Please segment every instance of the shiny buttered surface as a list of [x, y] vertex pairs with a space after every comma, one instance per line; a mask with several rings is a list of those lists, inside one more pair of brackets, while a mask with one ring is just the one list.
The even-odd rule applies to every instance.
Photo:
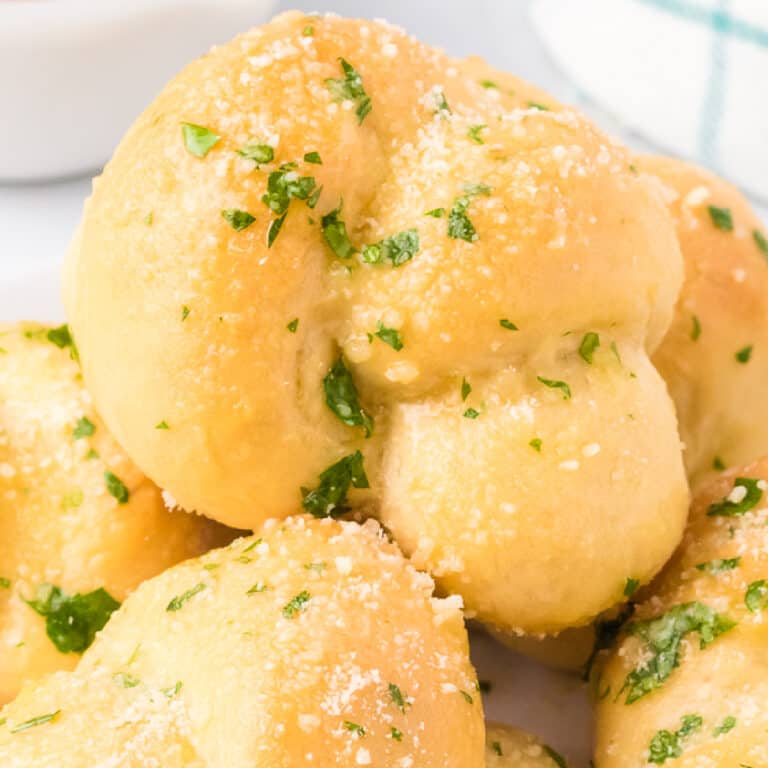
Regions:
[[653, 358], [668, 386], [678, 410], [687, 468], [695, 482], [706, 474], [745, 463], [768, 452], [768, 423], [765, 390], [768, 373], [768, 235], [763, 224], [738, 190], [709, 172], [674, 159], [644, 156], [636, 161], [639, 171], [656, 175], [667, 186], [667, 200], [676, 225], [685, 264], [685, 279], [670, 330]]
[[84, 376], [107, 423], [140, 467], [184, 505], [234, 526], [258, 526], [264, 514], [288, 515], [300, 504], [319, 517], [352, 506], [378, 516], [417, 565], [435, 574], [442, 589], [462, 594], [470, 614], [502, 631], [552, 632], [583, 622], [620, 600], [627, 578], [649, 581], [672, 552], [684, 528], [687, 492], [673, 407], [648, 355], [666, 332], [682, 277], [682, 259], [658, 181], [634, 172], [630, 156], [583, 117], [478, 61], [454, 61], [385, 24], [292, 14], [244, 35], [193, 64], [171, 83], [131, 129], [95, 187], [67, 263], [65, 304], [82, 356]]
[[492, 723], [487, 723], [486, 728], [486, 768], [562, 768], [566, 765], [565, 758], [550, 747], [543, 744], [532, 735], [511, 727]]
[[287, 768], [298, 765], [451, 768], [480, 768], [485, 764], [483, 715], [459, 600], [433, 598], [433, 579], [412, 567], [372, 521], [364, 526], [302, 516], [269, 522], [255, 535], [175, 567], [144, 583], [114, 616], [73, 673], [57, 675], [25, 688], [17, 700], [0, 712], [0, 763], [4, 768], [112, 765], [140, 768], [153, 765], [216, 768]]
[[764, 622], [768, 605], [768, 458], [723, 474], [702, 488], [694, 501], [688, 530], [678, 553], [646, 593], [601, 672], [594, 677], [597, 712], [597, 739], [596, 764], [600, 768], [638, 768], [652, 764], [678, 768], [700, 768], [704, 766], [741, 766], [755, 768], [768, 764], [768, 654], [768, 625]]
[[74, 348], [66, 326], [54, 328], [29, 323], [0, 326], [0, 704], [15, 696], [22, 683], [54, 670], [71, 669], [120, 602], [143, 580], [188, 557], [197, 555], [227, 539], [224, 527], [195, 516], [167, 510], [159, 489], [136, 468], [105, 428], [83, 386]]

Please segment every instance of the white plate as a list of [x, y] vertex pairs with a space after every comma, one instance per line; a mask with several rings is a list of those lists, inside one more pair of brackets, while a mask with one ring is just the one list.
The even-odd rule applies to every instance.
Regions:
[[[512, 653], [484, 634], [474, 631], [471, 638], [473, 658], [480, 680], [491, 682], [491, 691], [483, 697], [487, 718], [515, 725], [536, 734], [555, 749], [568, 757], [570, 768], [586, 768], [591, 756], [591, 718], [585, 686], [577, 677], [555, 671]], [[61, 322], [64, 316], [59, 296], [59, 279], [55, 270], [46, 270], [10, 281], [0, 282], [0, 321], [33, 320]]]

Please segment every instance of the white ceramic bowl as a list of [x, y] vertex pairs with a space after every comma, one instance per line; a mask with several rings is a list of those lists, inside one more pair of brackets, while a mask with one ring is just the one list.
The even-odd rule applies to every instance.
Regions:
[[0, 0], [0, 181], [52, 179], [96, 170], [108, 159], [125, 130], [171, 76], [192, 59], [238, 33], [264, 21], [275, 3], [271, 0]]

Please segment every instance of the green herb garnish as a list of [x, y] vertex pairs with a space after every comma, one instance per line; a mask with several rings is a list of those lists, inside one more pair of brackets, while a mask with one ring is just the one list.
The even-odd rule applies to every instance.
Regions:
[[373, 433], [373, 418], [367, 414], [360, 404], [357, 390], [351, 373], [344, 363], [343, 357], [339, 356], [326, 375], [323, 380], [326, 402], [331, 411], [338, 416], [341, 421], [349, 426], [363, 426], [367, 438]]
[[155, 429], [158, 430], [169, 430], [170, 428], [166, 420], [161, 420], [160, 422], [155, 425]]
[[760, 611], [768, 605], [768, 582], [765, 580], [758, 580], [750, 584], [747, 589], [745, 595], [745, 604], [750, 612], [755, 612]]
[[485, 143], [481, 135], [481, 131], [487, 128], [488, 125], [480, 124], [478, 125], [473, 125], [468, 128], [467, 134], [469, 138], [473, 141], [478, 144], [483, 144]]
[[21, 732], [56, 720], [62, 710], [57, 710], [54, 712], [36, 717], [35, 717], [19, 724], [9, 729], [12, 734]]
[[480, 412], [473, 408], [468, 408], [464, 411], [463, 416], [464, 418], [473, 419], [473, 420], [479, 418]]
[[768, 240], [763, 233], [758, 230], [754, 230], [752, 234], [754, 242], [762, 254], [768, 259]]
[[735, 569], [740, 565], [741, 557], [738, 556], [733, 558], [715, 559], [710, 561], [697, 564], [695, 568], [700, 571], [715, 575], [719, 574], [723, 572]]
[[166, 607], [166, 612], [174, 612], [178, 611], [193, 597], [207, 588], [207, 584], [200, 582], [193, 587], [181, 594], [172, 598]]
[[182, 305], [181, 318], [182, 322], [186, 320], [189, 315], [191, 310], [190, 309], [187, 305]]
[[298, 326], [299, 322], [299, 318], [295, 318], [289, 322], [286, 326], [287, 330], [291, 333], [296, 333]]
[[343, 207], [343, 199], [336, 208], [321, 217], [321, 228], [323, 236], [326, 242], [333, 251], [337, 257], [344, 259], [350, 258], [357, 252], [351, 243], [348, 236], [345, 222], [339, 218], [341, 212]]
[[49, 329], [46, 333], [46, 339], [61, 349], [70, 348], [70, 356], [74, 361], [79, 361], [79, 354], [73, 337], [67, 324]]
[[686, 635], [695, 632], [699, 634], [701, 649], [705, 648], [718, 637], [733, 628], [736, 623], [726, 616], [717, 613], [701, 602], [691, 602], [675, 606], [657, 618], [635, 622], [627, 626], [627, 631], [645, 641], [644, 661], [628, 674], [620, 693], [627, 690], [625, 704], [631, 704], [661, 686], [680, 664], [681, 642]]
[[594, 351], [600, 346], [599, 335], [594, 332], [588, 332], [583, 337], [578, 350], [580, 357], [588, 364], [592, 365]]
[[748, 363], [751, 357], [753, 349], [753, 345], [749, 345], [744, 347], [735, 353], [735, 357], [738, 362], [742, 364]]
[[236, 152], [244, 158], [254, 161], [258, 165], [269, 163], [274, 160], [274, 150], [272, 146], [265, 144], [248, 144]]
[[725, 734], [729, 732], [735, 727], [737, 723], [737, 719], [733, 716], [729, 715], [730, 716], [725, 717], [722, 723], [713, 730], [713, 736], [716, 737]]
[[632, 596], [636, 592], [640, 585], [640, 581], [636, 578], [628, 577], [626, 580], [625, 586], [623, 591], [623, 595], [628, 598]]
[[306, 163], [312, 164], [316, 164], [321, 165], [322, 161], [320, 154], [316, 151], [312, 151], [305, 154], [303, 158]]
[[113, 680], [124, 688], [128, 689], [136, 687], [140, 684], [140, 680], [132, 675], [122, 672], [118, 672], [113, 675]]
[[122, 481], [115, 474], [110, 471], [105, 471], [104, 476], [106, 486], [108, 493], [116, 499], [120, 505], [128, 502], [130, 494], [128, 489]]
[[534, 438], [529, 441], [529, 446], [539, 453], [542, 449], [542, 438]]
[[[752, 478], [737, 477], [735, 481], [733, 490], [723, 499], [710, 505], [707, 512], [707, 516], [723, 516], [728, 517], [741, 515], [751, 510], [761, 501], [763, 493], [759, 485], [760, 481]], [[743, 493], [736, 489], [744, 489]]]
[[396, 684], [390, 683], [389, 682], [388, 687], [389, 694], [391, 699], [401, 712], [405, 713], [407, 709], [410, 705], [407, 698]]
[[377, 326], [378, 330], [373, 334], [396, 351], [400, 351], [403, 347], [402, 338], [398, 330], [386, 327], [381, 321], [378, 321]]
[[297, 615], [305, 610], [307, 605], [311, 598], [310, 592], [304, 590], [292, 598], [284, 607], [282, 611], [283, 616], [287, 619], [294, 619]]
[[429, 216], [435, 218], [444, 218], [446, 211], [446, 209], [442, 207], [439, 207], [428, 211], [423, 215]]
[[461, 385], [461, 397], [462, 401], [465, 401], [471, 392], [472, 388], [469, 382], [463, 377]]
[[72, 433], [73, 438], [77, 440], [78, 439], [89, 437], [93, 435], [96, 429], [95, 424], [85, 416], [78, 419], [78, 420]]
[[401, 266], [412, 259], [419, 249], [420, 242], [418, 232], [414, 227], [386, 238], [377, 243], [363, 246], [361, 257], [364, 262], [373, 264], [388, 263], [394, 267]]
[[731, 211], [729, 208], [724, 208], [710, 205], [708, 208], [709, 215], [714, 226], [721, 231], [730, 232], [733, 230], [733, 221]]
[[358, 118], [358, 124], [361, 124], [372, 108], [370, 98], [364, 88], [362, 78], [358, 71], [347, 61], [343, 58], [339, 58], [340, 65], [344, 76], [343, 79], [327, 78], [325, 83], [333, 98], [336, 102], [353, 101], [356, 105], [355, 112]]
[[39, 586], [34, 599], [25, 601], [33, 610], [46, 619], [46, 634], [58, 650], [63, 653], [83, 653], [92, 643], [96, 633], [102, 629], [113, 612], [121, 606], [103, 587], [84, 594], [79, 593], [69, 595], [56, 585], [45, 583]]
[[392, 739], [396, 741], [401, 742], [403, 737], [403, 733], [397, 728], [393, 726], [390, 730], [390, 734], [389, 734]]
[[317, 488], [313, 490], [302, 489], [303, 497], [302, 505], [304, 509], [314, 516], [320, 518], [337, 515], [347, 511], [345, 505], [349, 488], [369, 488], [369, 483], [363, 465], [363, 456], [358, 449], [329, 467], [319, 475], [320, 482]]
[[552, 760], [558, 768], [567, 768], [567, 764], [563, 756], [547, 745], [543, 745], [543, 750]]
[[572, 396], [571, 390], [569, 386], [566, 382], [559, 380], [553, 380], [545, 378], [541, 376], [537, 376], [537, 380], [549, 388], [558, 389], [562, 392], [564, 400], [569, 400]]
[[507, 318], [503, 318], [499, 320], [500, 326], [505, 329], [515, 331], [519, 330], [518, 326], [517, 326]]
[[299, 176], [295, 170], [281, 166], [280, 169], [270, 173], [267, 180], [267, 189], [260, 200], [278, 217], [286, 213], [292, 199], [308, 200], [316, 188], [316, 179], [311, 176]]
[[287, 216], [287, 212], [277, 218], [273, 219], [268, 228], [267, 237], [267, 247], [271, 248], [278, 235]]
[[694, 315], [692, 317], [692, 328], [690, 337], [693, 341], [697, 341], [701, 334], [701, 325], [698, 316]]
[[683, 751], [683, 742], [690, 735], [700, 729], [703, 724], [703, 718], [698, 715], [687, 715], [682, 718], [682, 727], [673, 733], [667, 730], [660, 730], [653, 737], [649, 746], [649, 763], [661, 765], [669, 759], [673, 759], [681, 756]]
[[0, 577], [0, 589], [9, 589], [12, 583], [11, 580], [6, 577]]
[[353, 722], [345, 720], [343, 724], [345, 729], [350, 732], [361, 738], [366, 736], [366, 729], [362, 726]]
[[533, 101], [527, 101], [527, 107], [541, 111], [550, 111], [550, 107], [541, 103]]
[[213, 147], [220, 141], [221, 137], [209, 129], [195, 124], [182, 122], [181, 124], [184, 143], [187, 150], [193, 155], [199, 158], [204, 158]]
[[221, 211], [222, 217], [238, 232], [243, 230], [250, 226], [255, 221], [255, 217], [246, 211], [238, 209], [226, 209]]

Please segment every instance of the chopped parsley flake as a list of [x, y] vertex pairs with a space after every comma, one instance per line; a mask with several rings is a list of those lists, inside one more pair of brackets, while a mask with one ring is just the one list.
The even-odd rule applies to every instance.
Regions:
[[304, 27], [302, 31], [302, 35], [306, 37], [310, 37], [314, 35], [314, 28], [312, 25], [308, 25]]
[[542, 442], [541, 438], [534, 438], [529, 441], [529, 446], [539, 453], [542, 449]]
[[345, 58], [339, 58], [340, 65], [344, 76], [343, 79], [327, 78], [325, 83], [333, 98], [336, 102], [351, 101], [355, 102], [356, 107], [355, 111], [360, 125], [372, 109], [370, 98], [364, 88], [361, 75]]
[[147, 226], [151, 226], [153, 223], [153, 212], [149, 211], [145, 216], [143, 220], [143, 223]]
[[755, 612], [762, 611], [768, 604], [768, 582], [765, 580], [758, 580], [750, 584], [747, 589], [745, 595], [745, 604], [750, 612]]
[[367, 438], [373, 433], [373, 419], [362, 407], [359, 402], [358, 393], [351, 373], [344, 363], [343, 357], [339, 356], [326, 375], [323, 380], [326, 402], [331, 411], [345, 424], [349, 426], [363, 426]]
[[294, 619], [297, 615], [305, 610], [307, 605], [311, 598], [310, 592], [304, 590], [292, 598], [284, 607], [282, 611], [283, 616], [287, 619]]
[[[763, 493], [759, 485], [759, 480], [750, 478], [738, 477], [734, 483], [734, 489], [723, 499], [710, 505], [707, 512], [707, 516], [723, 516], [728, 517], [741, 515], [751, 510], [761, 501]], [[740, 488], [746, 489], [744, 493], [736, 490]]]
[[636, 592], [640, 585], [640, 581], [636, 578], [628, 577], [626, 581], [625, 586], [623, 591], [623, 595], [628, 598], [632, 596]]
[[182, 681], [177, 681], [174, 685], [164, 689], [161, 689], [161, 692], [168, 698], [172, 698], [180, 692], [183, 686]]
[[600, 346], [599, 335], [594, 332], [588, 332], [583, 337], [578, 350], [580, 357], [588, 364], [592, 365], [594, 351]]
[[377, 326], [378, 330], [373, 334], [396, 351], [400, 351], [403, 347], [402, 338], [398, 330], [386, 327], [381, 321], [378, 321]]
[[61, 508], [64, 510], [80, 508], [84, 500], [84, 492], [80, 489], [76, 489], [63, 495], [61, 502]]
[[326, 562], [322, 561], [317, 562], [313, 562], [305, 563], [304, 566], [305, 570], [314, 572], [319, 573], [325, 570], [327, 566]]
[[661, 686], [680, 664], [681, 642], [686, 635], [695, 632], [699, 634], [700, 648], [704, 649], [718, 637], [734, 627], [736, 623], [726, 616], [717, 613], [701, 602], [691, 602], [675, 606], [657, 618], [635, 622], [627, 626], [627, 631], [645, 641], [644, 660], [628, 674], [620, 692], [627, 691], [625, 704], [631, 704]]
[[390, 738], [396, 741], [401, 742], [403, 738], [403, 733], [397, 728], [393, 726], [390, 730]]
[[692, 327], [690, 337], [693, 341], [697, 341], [701, 334], [701, 324], [698, 316], [694, 315], [692, 317]]
[[468, 408], [464, 411], [463, 416], [464, 418], [473, 419], [473, 420], [479, 418], [480, 412], [473, 408]]
[[226, 209], [221, 211], [222, 217], [238, 232], [245, 229], [255, 222], [255, 217], [246, 211], [237, 209]]
[[364, 262], [373, 264], [388, 263], [393, 267], [401, 266], [411, 260], [418, 251], [420, 244], [418, 232], [415, 228], [411, 228], [386, 238], [377, 243], [363, 246], [361, 257]]
[[119, 477], [110, 471], [105, 471], [104, 476], [106, 486], [108, 493], [116, 499], [120, 505], [128, 502], [130, 494], [128, 489]]
[[726, 466], [724, 460], [719, 456], [714, 456], [712, 464], [713, 469], [717, 471], [721, 471], [725, 470]]
[[563, 756], [561, 755], [552, 748], [544, 744], [543, 750], [551, 759], [555, 764], [559, 768], [567, 768], [567, 764]]
[[700, 571], [714, 575], [737, 568], [740, 564], [742, 557], [738, 556], [733, 558], [715, 559], [710, 561], [697, 564], [695, 568]]
[[768, 240], [763, 233], [758, 230], [754, 230], [752, 234], [754, 242], [762, 254], [768, 259]]
[[570, 388], [566, 382], [558, 380], [551, 380], [537, 375], [537, 380], [549, 388], [561, 390], [564, 400], [569, 400], [573, 396]]
[[494, 89], [499, 87], [494, 81], [487, 79], [479, 80], [479, 84], [484, 88], [489, 89]]
[[510, 330], [515, 331], [519, 330], [518, 326], [506, 318], [499, 319], [499, 325], [503, 328]]
[[452, 111], [442, 90], [439, 90], [434, 93], [437, 110], [437, 113], [443, 113], [452, 114]]
[[291, 333], [296, 333], [298, 326], [299, 322], [299, 318], [295, 318], [289, 322], [286, 326], [287, 330]]
[[128, 689], [136, 687], [140, 684], [140, 680], [132, 675], [123, 672], [119, 672], [113, 675], [113, 680], [124, 688]]
[[306, 163], [322, 165], [322, 160], [320, 155], [317, 151], [313, 151], [305, 154], [303, 158]]
[[267, 247], [271, 248], [275, 241], [287, 216], [287, 212], [277, 218], [273, 219], [268, 228], [267, 237]]
[[200, 158], [204, 158], [213, 147], [220, 141], [221, 137], [209, 129], [195, 124], [181, 122], [183, 140], [186, 148], [193, 156]]
[[70, 356], [74, 361], [79, 361], [79, 354], [75, 343], [67, 323], [50, 329], [46, 332], [46, 339], [61, 349], [70, 348]]
[[435, 218], [444, 218], [446, 211], [446, 209], [442, 207], [439, 207], [428, 211], [423, 215], [429, 216]]
[[448, 237], [455, 239], [460, 239], [472, 243], [478, 240], [479, 237], [472, 222], [466, 213], [470, 203], [470, 198], [466, 196], [462, 196], [455, 199], [448, 218]]
[[673, 733], [667, 730], [660, 730], [653, 737], [649, 746], [649, 755], [648, 762], [659, 765], [663, 764], [669, 759], [673, 759], [681, 756], [683, 751], [683, 743], [686, 738], [701, 728], [703, 724], [703, 718], [698, 715], [687, 715], [682, 718], [682, 727]]
[[74, 439], [79, 439], [92, 436], [96, 429], [95, 424], [85, 416], [79, 418], [72, 433]]
[[462, 696], [467, 703], [471, 705], [475, 702], [471, 694], [466, 691], [462, 690], [460, 690], [460, 692]]
[[262, 582], [258, 582], [247, 590], [246, 594], [249, 595], [261, 593], [267, 590], [269, 588]]
[[9, 729], [11, 734], [22, 732], [27, 730], [56, 720], [62, 710], [55, 710], [57, 711], [32, 718]]
[[489, 196], [493, 190], [489, 185], [482, 183], [468, 183], [464, 185], [464, 192], [470, 196]]
[[189, 315], [191, 310], [190, 309], [187, 305], [182, 305], [181, 318], [182, 322], [186, 320]]
[[178, 611], [193, 597], [207, 588], [207, 584], [200, 582], [193, 587], [181, 594], [172, 598], [166, 607], [166, 612], [174, 612]]
[[737, 720], [734, 716], [730, 715], [725, 717], [722, 723], [713, 730], [713, 736], [716, 737], [725, 734], [729, 732], [737, 725]]
[[468, 128], [467, 134], [469, 138], [473, 141], [478, 144], [485, 144], [484, 140], [481, 135], [481, 131], [487, 128], [488, 125], [480, 124], [478, 125], [473, 125]]
[[501, 744], [497, 741], [493, 741], [491, 744], [491, 748], [495, 755], [499, 756], [503, 756], [503, 752]]
[[714, 226], [721, 231], [730, 232], [734, 230], [733, 222], [731, 210], [728, 208], [724, 208], [710, 205], [707, 210]]
[[735, 357], [738, 362], [742, 364], [748, 363], [751, 357], [753, 349], [753, 345], [748, 345], [736, 352]]
[[345, 729], [350, 732], [361, 738], [366, 736], [366, 729], [362, 726], [353, 722], [345, 720], [343, 724]]
[[389, 695], [394, 704], [399, 708], [402, 713], [405, 713], [407, 709], [410, 705], [406, 697], [397, 684], [389, 683], [388, 686]]
[[163, 420], [161, 421], [155, 425], [155, 429], [158, 430], [169, 430], [170, 428], [167, 422], [168, 421]]
[[6, 577], [0, 577], [0, 588], [3, 589], [9, 589], [11, 585], [11, 580]]
[[461, 387], [461, 397], [462, 401], [465, 401], [471, 392], [472, 388], [469, 382], [463, 377]]
[[258, 165], [269, 163], [274, 160], [274, 150], [272, 146], [265, 144], [257, 144], [253, 143], [245, 145], [242, 149], [236, 151], [238, 154], [245, 158], [253, 161]]
[[346, 228], [345, 222], [339, 218], [341, 212], [343, 207], [343, 201], [340, 201], [339, 206], [321, 217], [321, 227], [323, 236], [326, 242], [338, 258], [347, 259], [353, 256], [356, 251], [349, 239]]
[[541, 111], [550, 111], [550, 107], [541, 103], [536, 102], [532, 101], [527, 101], [527, 107]]
[[267, 189], [260, 200], [277, 216], [282, 216], [288, 209], [292, 199], [307, 200], [316, 189], [316, 179], [311, 176], [300, 176], [295, 170], [283, 166], [278, 170], [274, 171], [269, 174], [267, 182]]
[[92, 643], [97, 632], [102, 629], [113, 612], [121, 606], [103, 587], [84, 594], [67, 595], [60, 587], [46, 583], [38, 588], [34, 599], [25, 601], [33, 610], [46, 619], [46, 634], [60, 653], [83, 653]]
[[317, 488], [313, 490], [302, 489], [304, 496], [302, 503], [303, 508], [315, 517], [321, 518], [343, 513], [346, 509], [345, 505], [349, 488], [369, 488], [369, 483], [363, 465], [363, 456], [358, 449], [329, 467], [319, 475], [320, 482]]

